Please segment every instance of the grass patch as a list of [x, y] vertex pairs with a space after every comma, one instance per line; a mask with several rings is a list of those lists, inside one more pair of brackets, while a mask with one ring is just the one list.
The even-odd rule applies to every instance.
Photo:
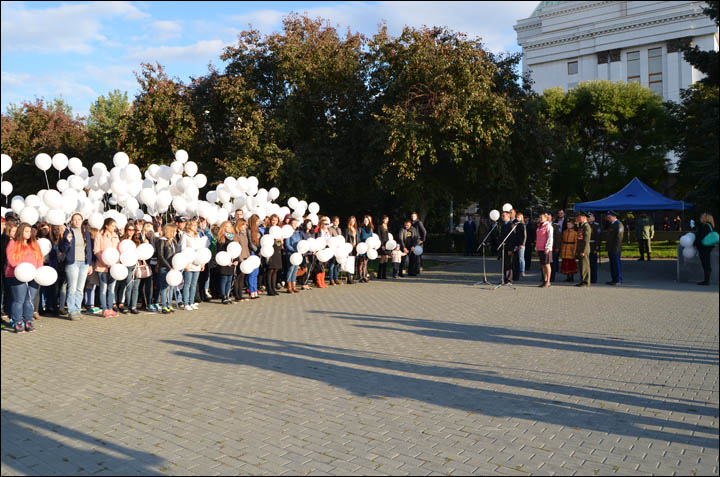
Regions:
[[[659, 241], [657, 242], [652, 242], [651, 247], [652, 250], [651, 255], [652, 258], [677, 258], [677, 242], [673, 241]], [[625, 258], [628, 257], [640, 257], [638, 242], [633, 242], [629, 244], [623, 243], [621, 257]]]

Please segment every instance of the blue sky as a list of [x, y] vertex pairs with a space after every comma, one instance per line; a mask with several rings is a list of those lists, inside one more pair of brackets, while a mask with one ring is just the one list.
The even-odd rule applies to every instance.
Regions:
[[385, 20], [392, 35], [399, 33], [403, 26], [439, 25], [480, 37], [491, 51], [518, 51], [513, 26], [517, 20], [530, 15], [537, 2], [208, 2], [25, 2], [3, 1], [1, 9], [1, 106], [4, 113], [9, 104], [40, 97], [51, 98], [61, 96], [73, 107], [74, 114], [86, 115], [92, 102], [100, 95], [116, 89], [128, 91], [131, 99], [138, 90], [133, 73], [143, 61], [159, 62], [165, 66], [169, 74], [183, 81], [206, 74], [209, 62], [222, 69], [221, 54], [223, 47], [235, 43], [238, 33], [251, 25], [264, 33], [280, 32], [283, 17], [292, 11], [326, 19], [344, 31], [348, 28], [371, 36], [379, 23]]

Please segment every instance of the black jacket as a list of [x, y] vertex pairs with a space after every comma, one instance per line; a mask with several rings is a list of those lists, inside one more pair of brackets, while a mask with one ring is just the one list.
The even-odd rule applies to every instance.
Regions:
[[702, 241], [712, 230], [711, 225], [707, 223], [698, 223], [697, 230], [694, 244], [698, 251], [699, 252], [704, 252], [708, 250], [712, 250], [713, 247], [708, 247], [703, 245]]
[[501, 224], [500, 229], [501, 241], [507, 237], [505, 244], [505, 253], [513, 252], [515, 247], [518, 246], [518, 230], [516, 227], [515, 231], [512, 231], [515, 224], [511, 221]]
[[416, 231], [418, 238], [419, 243], [423, 243], [426, 241], [427, 233], [427, 232], [422, 222], [423, 221], [418, 220], [414, 222], [413, 221], [412, 226]]
[[[218, 272], [222, 275], [234, 275], [235, 271], [235, 266], [231, 264], [227, 266], [222, 266], [218, 265], [217, 268]], [[223, 242], [218, 241], [216, 247], [216, 254], [223, 251], [227, 251], [228, 246], [232, 241], [227, 239]], [[234, 261], [238, 259], [234, 259]]]
[[622, 249], [622, 243], [624, 232], [624, 227], [621, 221], [618, 220], [608, 226], [608, 231], [606, 245], [608, 254], [613, 255], [621, 253]]
[[162, 238], [158, 241], [159, 248], [158, 251], [158, 268], [165, 268], [172, 269], [172, 259], [176, 253], [177, 249], [177, 245], [174, 240], [170, 240]]

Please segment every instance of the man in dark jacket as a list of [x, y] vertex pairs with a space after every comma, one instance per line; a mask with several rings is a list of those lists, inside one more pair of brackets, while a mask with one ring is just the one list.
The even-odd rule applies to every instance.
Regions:
[[590, 249], [590, 267], [591, 283], [597, 283], [598, 275], [598, 253], [600, 249], [601, 240], [600, 227], [599, 223], [597, 222], [594, 214], [591, 211], [588, 215], [588, 222], [591, 228]]
[[399, 277], [403, 277], [403, 270], [406, 266], [409, 258], [410, 262], [410, 266], [408, 268], [408, 273], [411, 274], [417, 257], [413, 252], [414, 246], [418, 244], [419, 239], [417, 230], [412, 226], [412, 222], [410, 220], [406, 220], [403, 227], [398, 234], [398, 242], [404, 254], [400, 267]]
[[470, 256], [474, 254], [475, 248], [475, 237], [477, 230], [477, 228], [472, 216], [468, 215], [463, 225], [463, 229], [465, 238], [465, 255]]
[[606, 214], [606, 219], [609, 223], [606, 243], [608, 255], [610, 263], [612, 281], [606, 282], [609, 285], [618, 286], [622, 284], [621, 265], [621, 259], [622, 243], [624, 232], [623, 224], [619, 220], [616, 212], [610, 211]]

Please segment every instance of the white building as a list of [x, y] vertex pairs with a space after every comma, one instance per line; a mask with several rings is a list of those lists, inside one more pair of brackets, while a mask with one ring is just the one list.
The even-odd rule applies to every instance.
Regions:
[[549, 88], [560, 86], [567, 90], [577, 86], [578, 82], [590, 80], [632, 81], [639, 82], [660, 94], [667, 100], [680, 101], [679, 92], [704, 76], [684, 60], [678, 45], [690, 41], [704, 50], [718, 50], [718, 30], [714, 22], [701, 11], [706, 2], [692, 1], [544, 1], [539, 3], [532, 15], [526, 19], [519, 20], [515, 26], [519, 43], [523, 51], [523, 72], [529, 72], [534, 82], [533, 89], [540, 93]]

